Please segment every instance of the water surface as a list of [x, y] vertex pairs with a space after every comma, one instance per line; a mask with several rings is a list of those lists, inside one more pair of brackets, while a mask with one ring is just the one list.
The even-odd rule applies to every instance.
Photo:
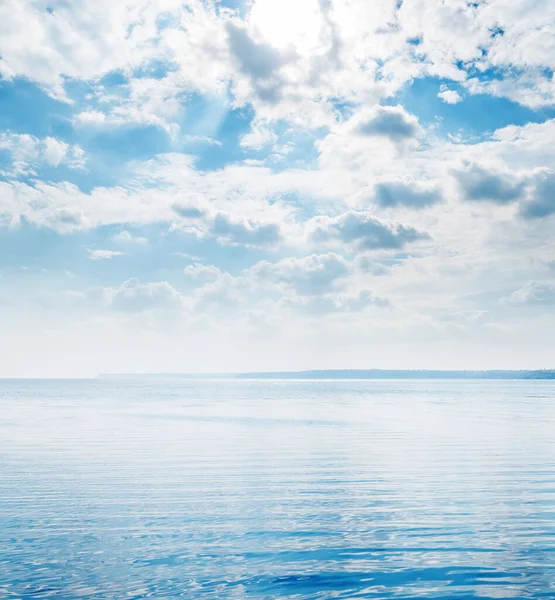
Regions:
[[156, 380], [0, 381], [0, 598], [120, 598], [251, 598], [262, 599], [377, 598], [414, 599], [555, 598], [555, 381], [200, 381]]

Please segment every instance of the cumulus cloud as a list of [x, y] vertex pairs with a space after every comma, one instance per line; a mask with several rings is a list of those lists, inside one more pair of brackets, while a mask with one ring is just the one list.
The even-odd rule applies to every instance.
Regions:
[[541, 176], [532, 193], [531, 200], [523, 204], [521, 208], [521, 213], [525, 218], [534, 219], [546, 217], [555, 213], [555, 172], [550, 172]]
[[[539, 10], [525, 0], [496, 0], [486, 3], [432, 3], [421, 0], [405, 3], [377, 0], [303, 2], [301, 18], [297, 15], [300, 8], [262, 0], [252, 1], [243, 15], [212, 2], [159, 0], [122, 0], [116, 8], [107, 0], [83, 0], [78, 5], [54, 1], [51, 6], [39, 6], [31, 0], [9, 0], [0, 7], [0, 73], [5, 80], [20, 76], [38, 82], [58, 97], [67, 99], [64, 81], [74, 79], [98, 82], [108, 72], [121, 71], [132, 75], [142, 67], [156, 64], [171, 65], [171, 74], [158, 80], [172, 89], [161, 103], [171, 107], [180, 93], [194, 90], [213, 93], [223, 92], [230, 84], [237, 104], [250, 104], [264, 117], [327, 124], [333, 123], [333, 101], [339, 100], [361, 105], [393, 96], [407, 81], [426, 76], [439, 77], [466, 85], [469, 93], [489, 93], [507, 96], [531, 106], [552, 105], [555, 97], [552, 73], [555, 67], [551, 9]], [[153, 115], [160, 124], [175, 117], [165, 108], [158, 111], [153, 100], [136, 97], [131, 105], [124, 98], [125, 118], [135, 119], [139, 113]], [[411, 130], [391, 113], [374, 131], [391, 130], [402, 136]], [[439, 93], [444, 101], [454, 101], [458, 92], [447, 89]], [[29, 31], [27, 44], [21, 44], [17, 31]], [[279, 21], [267, 16], [277, 9], [282, 10]], [[493, 68], [500, 76], [493, 79], [486, 74]], [[294, 25], [295, 20], [303, 23], [303, 28]]]
[[437, 95], [442, 101], [448, 104], [455, 104], [459, 103], [462, 99], [459, 93], [455, 90], [444, 89], [437, 94]]
[[394, 161], [402, 158], [418, 147], [422, 132], [417, 117], [409, 113], [402, 106], [377, 106], [371, 104], [357, 110], [346, 121], [340, 121], [332, 126], [328, 135], [316, 141], [315, 145], [319, 152], [319, 161], [322, 171], [352, 169], [365, 169], [383, 173], [384, 169], [390, 170], [394, 165]]
[[[132, 1], [124, 0], [116, 7], [106, 0], [91, 1], [86, 0], [78, 7], [72, 3], [56, 2], [40, 6], [30, 0], [9, 0], [0, 6], [0, 52], [2, 56], [0, 63], [0, 74], [6, 79], [22, 76], [38, 82], [59, 98], [67, 99], [63, 85], [63, 77], [85, 80], [94, 80], [111, 71], [137, 66], [146, 61], [155, 58], [154, 40], [160, 36], [156, 21], [162, 13], [178, 15], [176, 4], [172, 8], [171, 3], [147, 0]], [[19, 34], [22, 30], [27, 32], [27, 43], [21, 44]]]
[[442, 201], [442, 195], [436, 186], [427, 184], [419, 184], [415, 182], [409, 183], [394, 181], [389, 182], [385, 181], [377, 184], [374, 191], [377, 204], [383, 208], [387, 208], [401, 206], [418, 209], [433, 205]]
[[238, 219], [230, 214], [221, 212], [215, 215], [211, 227], [210, 232], [219, 240], [232, 245], [259, 246], [274, 246], [279, 243], [281, 236], [279, 225], [275, 223], [262, 223], [247, 219]]
[[355, 260], [355, 264], [359, 271], [365, 274], [378, 275], [384, 275], [390, 273], [390, 267], [383, 264], [383, 263], [376, 261], [373, 257], [366, 254], [357, 254]]
[[355, 211], [350, 211], [337, 217], [322, 216], [311, 219], [307, 226], [309, 238], [315, 243], [340, 242], [353, 245], [362, 250], [399, 250], [411, 243], [430, 239], [428, 234], [412, 227], [408, 227], [398, 224], [382, 221], [367, 212]]
[[195, 263], [184, 268], [184, 275], [188, 278], [202, 282], [214, 282], [222, 277], [223, 273], [220, 269], [213, 265], [206, 265], [198, 263]]
[[181, 217], [188, 219], [198, 219], [204, 216], [204, 211], [199, 208], [195, 206], [176, 203], [172, 207], [175, 212]]
[[123, 283], [119, 288], [106, 288], [103, 292], [104, 297], [110, 307], [116, 310], [127, 312], [138, 312], [155, 309], [180, 309], [184, 307], [183, 296], [170, 284], [166, 281], [146, 283], [141, 283], [137, 278], [131, 278]]
[[242, 147], [254, 150], [260, 150], [268, 146], [273, 145], [277, 142], [278, 137], [268, 126], [256, 122], [252, 127], [250, 132], [242, 136], [240, 140], [240, 144]]
[[354, 123], [356, 133], [363, 136], [382, 136], [390, 139], [396, 142], [401, 142], [408, 139], [415, 138], [419, 132], [418, 121], [416, 117], [407, 113], [403, 107], [399, 106], [392, 107], [386, 106], [380, 106], [360, 113], [355, 117], [356, 123]]
[[[17, 181], [0, 181], [0, 220], [15, 226], [23, 219], [36, 226], [47, 227], [63, 233], [109, 225], [130, 227], [156, 223], [174, 223], [175, 227], [198, 237], [215, 237], [223, 244], [244, 244], [252, 246], [273, 247], [280, 242], [286, 222], [292, 221], [293, 208], [274, 198], [278, 193], [295, 189], [296, 181], [273, 176], [268, 169], [248, 166], [232, 167], [207, 173], [199, 172], [191, 166], [189, 157], [172, 155], [136, 165], [137, 171], [120, 185], [109, 187], [98, 186], [86, 192], [70, 182], [51, 183], [40, 181], [25, 183]], [[187, 199], [184, 190], [195, 190]]]
[[72, 169], [82, 169], [85, 164], [85, 152], [77, 145], [71, 145], [53, 137], [38, 138], [28, 134], [16, 134], [8, 131], [0, 133], [0, 149], [9, 153], [11, 160], [11, 168], [3, 173], [0, 169], [0, 174], [15, 177], [23, 175], [36, 175], [39, 168], [46, 166], [54, 168], [64, 165]]
[[[24, 80], [73, 105], [62, 107], [48, 99], [43, 105], [74, 115], [70, 139], [6, 132], [0, 135], [4, 181], [0, 182], [0, 224], [25, 234], [37, 227], [68, 235], [61, 243], [80, 248], [76, 259], [117, 260], [123, 251], [154, 255], [142, 265], [141, 277], [100, 291], [100, 306], [124, 312], [147, 312], [161, 307], [223, 317], [218, 326], [239, 322], [253, 307], [268, 320], [287, 324], [278, 311], [286, 305], [304, 312], [304, 320], [291, 312], [291, 328], [300, 331], [307, 314], [332, 313], [330, 320], [370, 325], [373, 308], [396, 306], [392, 329], [451, 320], [466, 324], [487, 310], [508, 312], [507, 303], [499, 304], [499, 290], [513, 290], [523, 281], [535, 281], [513, 293], [511, 304], [530, 304], [538, 314], [550, 303], [552, 282], [543, 282], [552, 250], [549, 214], [554, 213], [555, 120], [508, 127], [495, 131], [451, 131], [457, 120], [434, 124], [395, 104], [395, 98], [412, 98], [407, 82], [427, 78], [422, 86], [450, 105], [476, 94], [493, 94], [535, 107], [552, 105], [555, 98], [552, 11], [524, 0], [491, 0], [487, 2], [358, 0], [254, 0], [237, 11], [228, 7], [235, 3], [166, 0], [51, 2], [48, 8], [32, 0], [9, 0], [0, 5], [0, 78], [16, 92]], [[145, 144], [151, 158], [113, 166], [94, 141], [128, 123], [156, 126], [175, 152], [155, 156], [156, 145]], [[175, 255], [176, 245], [203, 258], [189, 256], [179, 283], [143, 283], [146, 269], [155, 269], [164, 250]], [[42, 131], [68, 132], [45, 113]], [[69, 172], [85, 164], [84, 152], [72, 141], [83, 138], [90, 172]], [[72, 264], [76, 286], [91, 268]], [[469, 117], [462, 107], [453, 106], [445, 114]], [[82, 250], [82, 238], [106, 250]], [[85, 291], [74, 291], [68, 303], [88, 297]], [[161, 237], [150, 247], [141, 231]], [[514, 107], [515, 123], [530, 114]], [[384, 219], [396, 211], [402, 224]], [[257, 161], [240, 160], [253, 151]], [[310, 19], [299, 18], [310, 4]], [[201, 264], [208, 255], [215, 265]], [[37, 237], [56, 239], [52, 232]], [[174, 285], [187, 287], [185, 296]], [[20, 31], [28, 33], [22, 45]]]
[[69, 309], [86, 309], [107, 314], [110, 312], [134, 314], [139, 313], [156, 313], [161, 316], [165, 313], [186, 312], [190, 307], [190, 301], [166, 281], [159, 281], [143, 283], [138, 278], [130, 278], [118, 286], [92, 287], [79, 290], [62, 290], [55, 294], [49, 293], [43, 294], [40, 298], [40, 303], [51, 308], [62, 306], [64, 310]]
[[245, 28], [232, 22], [228, 22], [227, 27], [230, 44], [230, 51], [236, 62], [240, 71], [247, 75], [257, 96], [262, 100], [268, 102], [275, 102], [279, 100], [281, 95], [281, 88], [284, 83], [279, 73], [279, 68], [289, 61], [291, 57], [281, 53], [267, 44], [257, 42], [253, 40]]
[[455, 171], [454, 174], [459, 185], [464, 199], [468, 201], [488, 201], [500, 204], [507, 204], [522, 198], [528, 184], [527, 180], [516, 176], [508, 171], [496, 171], [490, 170], [475, 164], [470, 164], [464, 169]]
[[257, 264], [251, 268], [250, 275], [260, 280], [284, 285], [291, 288], [301, 295], [312, 295], [325, 293], [335, 290], [338, 286], [341, 279], [349, 273], [349, 264], [339, 255], [331, 252], [326, 254], [308, 256], [300, 258], [292, 257], [283, 259], [275, 263], [264, 261]]
[[228, 273], [222, 272], [217, 273], [213, 271], [211, 281], [207, 269], [203, 272], [197, 271], [198, 275], [203, 276], [209, 276], [206, 283], [194, 291], [193, 300], [193, 310], [197, 313], [206, 313], [212, 311], [227, 313], [231, 309], [239, 305], [244, 301], [243, 294], [244, 283], [241, 278], [234, 277]]

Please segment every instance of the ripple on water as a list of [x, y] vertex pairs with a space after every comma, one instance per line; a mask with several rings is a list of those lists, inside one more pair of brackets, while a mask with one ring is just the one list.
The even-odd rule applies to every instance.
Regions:
[[555, 383], [531, 381], [385, 381], [319, 382], [155, 380], [3, 381], [0, 389], [0, 598], [270, 598], [274, 599], [375, 598], [410, 599], [555, 598]]

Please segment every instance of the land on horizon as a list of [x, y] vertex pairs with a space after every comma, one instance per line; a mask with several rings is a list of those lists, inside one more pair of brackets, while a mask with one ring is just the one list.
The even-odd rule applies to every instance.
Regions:
[[222, 373], [127, 373], [99, 374], [98, 378], [146, 378], [150, 377], [159, 378], [212, 379], [305, 379], [328, 380], [369, 379], [473, 379], [528, 380], [532, 379], [545, 380], [555, 380], [555, 369], [521, 370], [435, 370], [421, 369], [407, 370], [385, 369], [332, 369], [330, 370], [315, 370], [262, 372]]

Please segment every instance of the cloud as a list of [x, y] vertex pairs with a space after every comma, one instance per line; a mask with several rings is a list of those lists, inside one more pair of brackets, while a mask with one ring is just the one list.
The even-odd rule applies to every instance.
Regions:
[[94, 250], [88, 249], [87, 251], [91, 260], [108, 260], [118, 256], [122, 256], [126, 253], [119, 251], [100, 249]]
[[382, 136], [390, 139], [395, 142], [400, 142], [417, 137], [419, 130], [418, 121], [416, 117], [407, 113], [403, 107], [399, 106], [379, 106], [369, 110], [361, 111], [354, 119], [354, 130], [358, 135], [365, 136]]
[[281, 284], [291, 288], [301, 295], [317, 295], [335, 290], [339, 285], [340, 280], [349, 273], [349, 264], [339, 255], [331, 252], [326, 254], [308, 256], [300, 258], [292, 257], [283, 259], [275, 263], [263, 261], [253, 266], [250, 270], [249, 274], [259, 280], [271, 283]]
[[448, 104], [455, 104], [459, 103], [462, 99], [459, 93], [455, 90], [444, 89], [444, 90], [439, 92], [437, 95], [442, 101]]
[[257, 42], [251, 38], [247, 29], [230, 21], [226, 24], [230, 43], [230, 51], [236, 62], [241, 72], [247, 75], [256, 94], [262, 101], [273, 103], [278, 101], [281, 96], [281, 89], [284, 83], [279, 73], [280, 67], [289, 61], [290, 57], [282, 54], [274, 48], [267, 44]]
[[191, 206], [177, 203], [172, 206], [173, 210], [180, 216], [187, 219], [198, 219], [204, 216], [204, 211], [199, 208], [195, 206]]
[[261, 150], [266, 147], [271, 145], [272, 146], [277, 142], [278, 138], [276, 134], [267, 126], [260, 123], [252, 125], [250, 132], [241, 137], [240, 142], [241, 147], [253, 150]]
[[51, 137], [46, 137], [43, 142], [43, 150], [45, 162], [49, 165], [55, 167], [59, 165], [65, 158], [68, 152], [68, 144]]
[[218, 240], [226, 244], [264, 247], [277, 245], [281, 239], [280, 226], [275, 223], [262, 223], [247, 219], [238, 219], [227, 213], [221, 212], [216, 214], [211, 225], [210, 232]]
[[23, 220], [36, 226], [47, 227], [63, 233], [109, 225], [130, 227], [156, 223], [175, 223], [175, 228], [199, 237], [217, 237], [221, 244], [245, 244], [253, 246], [271, 247], [279, 243], [284, 229], [293, 219], [294, 208], [276, 197], [279, 193], [296, 190], [296, 180], [273, 174], [269, 169], [261, 167], [233, 166], [208, 172], [196, 171], [189, 156], [176, 154], [159, 156], [155, 160], [133, 164], [135, 171], [118, 185], [109, 187], [97, 186], [85, 193], [76, 185], [66, 181], [53, 183], [38, 180], [28, 183], [16, 181], [0, 181], [0, 221], [15, 226]]
[[364, 254], [357, 254], [355, 260], [355, 264], [360, 271], [365, 274], [380, 275], [384, 275], [390, 273], [390, 267], [387, 266], [377, 261], [372, 257], [368, 255]]
[[377, 297], [368, 290], [361, 290], [358, 294], [352, 297], [342, 298], [343, 304], [349, 310], [353, 312], [357, 312], [365, 310], [369, 306], [387, 307], [390, 306], [390, 302], [387, 298]]
[[521, 305], [529, 305], [533, 306], [538, 305], [555, 305], [555, 284], [543, 282], [530, 281], [525, 285], [512, 293], [507, 299], [510, 304]]
[[193, 312], [206, 314], [211, 312], [228, 314], [230, 310], [242, 305], [246, 302], [243, 294], [245, 286], [245, 282], [240, 278], [234, 277], [228, 273], [220, 271], [215, 266], [209, 274], [209, 268], [196, 270], [196, 276], [206, 279], [204, 285], [195, 289], [193, 296]]
[[137, 278], [131, 278], [123, 283], [119, 288], [106, 288], [103, 292], [104, 297], [110, 307], [116, 310], [124, 312], [139, 312], [156, 309], [180, 309], [184, 308], [184, 300], [182, 295], [170, 284], [166, 281], [146, 283], [141, 283]]
[[224, 274], [220, 269], [213, 265], [206, 265], [195, 263], [184, 268], [184, 275], [189, 278], [194, 280], [198, 280], [202, 282], [214, 282], [222, 277]]
[[411, 243], [430, 239], [428, 234], [411, 227], [406, 227], [400, 224], [390, 223], [382, 221], [367, 212], [350, 211], [337, 217], [322, 216], [313, 218], [307, 225], [308, 236], [314, 243], [341, 242], [347, 244], [354, 244], [357, 248], [365, 250], [399, 250]]
[[555, 172], [550, 172], [541, 176], [532, 193], [531, 200], [521, 206], [521, 215], [528, 219], [535, 219], [549, 216], [555, 213]]
[[[0, 73], [3, 78], [25, 77], [42, 85], [54, 96], [68, 101], [64, 88], [64, 78], [83, 80], [97, 80], [110, 71], [130, 69], [157, 58], [156, 41], [161, 36], [157, 21], [165, 13], [166, 17], [183, 13], [193, 5], [200, 6], [195, 2], [184, 2], [182, 10], [177, 3], [146, 0], [122, 0], [117, 9], [107, 0], [83, 0], [79, 6], [69, 3], [53, 1], [50, 5], [37, 5], [31, 0], [9, 0], [0, 6], [0, 52], [2, 56], [0, 63]], [[22, 44], [18, 34], [22, 31], [27, 31], [27, 42]]]
[[418, 209], [433, 205], [442, 201], [442, 196], [439, 190], [433, 185], [412, 183], [398, 182], [393, 181], [391, 182], [381, 182], [376, 185], [374, 191], [377, 204], [383, 208], [387, 208], [401, 206]]
[[0, 149], [9, 152], [11, 159], [11, 168], [3, 173], [0, 169], [0, 173], [6, 176], [17, 177], [23, 175], [36, 175], [39, 168], [46, 166], [54, 168], [64, 165], [72, 169], [82, 169], [85, 164], [85, 152], [77, 145], [71, 145], [52, 137], [38, 138], [28, 134], [18, 134], [7, 131], [0, 133]]
[[305, 296], [287, 297], [282, 300], [280, 305], [286, 308], [292, 308], [300, 312], [309, 317], [318, 317], [322, 315], [337, 313], [360, 313], [370, 307], [377, 307], [382, 308], [390, 306], [390, 302], [384, 298], [374, 296], [369, 290], [361, 290], [359, 293], [352, 296], [334, 293], [330, 293], [323, 295]]
[[146, 245], [148, 242], [147, 238], [138, 236], [135, 236], [127, 230], [124, 230], [119, 233], [113, 236], [112, 240], [119, 244], [126, 245], [130, 244], [141, 245]]
[[[145, 260], [134, 262], [137, 277], [120, 285], [105, 283], [89, 316], [129, 323], [133, 316], [108, 314], [110, 308], [127, 314], [165, 309], [201, 313], [219, 331], [234, 328], [233, 346], [250, 335], [245, 324], [254, 315], [290, 337], [287, 347], [308, 356], [343, 339], [360, 343], [361, 330], [372, 336], [379, 361], [390, 339], [418, 328], [418, 348], [449, 320], [464, 328], [479, 314], [509, 329], [520, 319], [546, 320], [536, 331], [548, 338], [552, 327], [551, 295], [552, 223], [555, 171], [555, 119], [490, 131], [497, 123], [542, 121], [550, 111], [530, 112], [512, 104], [509, 111], [497, 111], [504, 103], [474, 93], [509, 98], [526, 106], [549, 106], [554, 100], [553, 11], [527, 0], [450, 1], [332, 0], [254, 0], [246, 3], [187, 0], [94, 0], [38, 2], [31, 0], [8, 0], [0, 5], [0, 75], [10, 103], [31, 99], [38, 114], [24, 122], [23, 107], [8, 106], [2, 120], [14, 129], [1, 134], [0, 221], [10, 262], [18, 249], [38, 251], [36, 265], [25, 258], [14, 271], [21, 278], [12, 295], [26, 285], [55, 287], [67, 267], [76, 275], [71, 285], [85, 288], [68, 295], [67, 303], [86, 301], [87, 277], [101, 273], [89, 260], [112, 260], [119, 269], [132, 263], [119, 255], [138, 252]], [[444, 120], [432, 120], [417, 98], [424, 89], [433, 103], [446, 102]], [[128, 123], [147, 123], [161, 145], [127, 133], [147, 128], [115, 129]], [[498, 298], [517, 288], [512, 305], [530, 303], [531, 311], [514, 311]], [[159, 281], [160, 266], [174, 269], [172, 281]], [[313, 348], [301, 341], [327, 328]], [[482, 347], [489, 333], [480, 333], [480, 352], [498, 357]], [[101, 140], [113, 132], [113, 143], [108, 150]], [[177, 249], [191, 253], [186, 261], [175, 257]], [[45, 98], [36, 85], [67, 105]], [[442, 343], [460, 346], [460, 339], [445, 337]], [[501, 343], [496, 348], [513, 352], [516, 345]], [[306, 316], [330, 313], [330, 319], [311, 319]], [[310, 3], [310, 19], [300, 19]], [[49, 243], [65, 251], [50, 253]], [[208, 344], [217, 347], [219, 332]], [[386, 360], [398, 360], [398, 349]], [[156, 155], [160, 147], [173, 151]]]
[[106, 120], [106, 115], [98, 110], [93, 110], [89, 109], [81, 112], [77, 114], [74, 118], [74, 124], [80, 126], [78, 125], [91, 126], [99, 126], [105, 124]]
[[[167, 88], [148, 98], [140, 92], [121, 99], [120, 119], [147, 119], [167, 128], [175, 116], [171, 110], [180, 94], [194, 92], [218, 94], [229, 88], [237, 105], [251, 105], [260, 117], [331, 125], [336, 101], [363, 106], [394, 96], [407, 81], [431, 76], [465, 85], [469, 93], [488, 93], [505, 96], [531, 106], [547, 106], [555, 101], [552, 73], [555, 66], [551, 10], [538, 10], [526, 0], [493, 0], [487, 3], [430, 3], [424, 0], [402, 3], [380, 0], [370, 3], [365, 0], [311, 2], [310, 14], [303, 8], [262, 0], [254, 1], [241, 11], [198, 0], [122, 0], [116, 11], [108, 0], [82, 0], [79, 4], [53, 1], [52, 6], [40, 6], [31, 0], [7, 0], [0, 8], [0, 74], [6, 81], [20, 76], [39, 83], [54, 96], [70, 101], [65, 82], [75, 80], [88, 81], [100, 90], [102, 77], [111, 72], [124, 72], [139, 85], [145, 71], [160, 65], [170, 73], [151, 82]], [[390, 114], [388, 130], [405, 136], [406, 126]], [[457, 92], [447, 89], [440, 92], [442, 99], [451, 102]], [[21, 44], [19, 31], [28, 31], [27, 44]], [[277, 9], [281, 10], [278, 20], [267, 16]], [[84, 107], [83, 113], [96, 111], [96, 107]]]
[[205, 202], [205, 208], [198, 208], [197, 206], [181, 204], [174, 204], [171, 209], [186, 221], [183, 226], [176, 224], [174, 228], [194, 233], [198, 237], [215, 238], [221, 245], [242, 245], [252, 247], [276, 247], [282, 239], [280, 224], [275, 222], [265, 222], [224, 211], [214, 211], [210, 202]]
[[523, 197], [525, 191], [528, 183], [525, 179], [518, 177], [508, 171], [496, 172], [482, 167], [475, 164], [470, 164], [464, 169], [453, 172], [460, 187], [464, 200], [471, 201], [488, 201], [500, 204], [507, 204], [515, 201]]
[[[346, 121], [340, 120], [330, 127], [330, 132], [324, 137], [316, 140], [315, 145], [319, 153], [319, 164], [322, 171], [366, 169], [368, 180], [372, 171], [382, 175], [394, 167], [395, 162], [409, 155], [410, 151], [418, 147], [423, 133], [416, 116], [409, 113], [401, 106], [377, 106], [371, 104], [357, 110]], [[399, 176], [398, 167], [395, 171], [395, 177]]]

